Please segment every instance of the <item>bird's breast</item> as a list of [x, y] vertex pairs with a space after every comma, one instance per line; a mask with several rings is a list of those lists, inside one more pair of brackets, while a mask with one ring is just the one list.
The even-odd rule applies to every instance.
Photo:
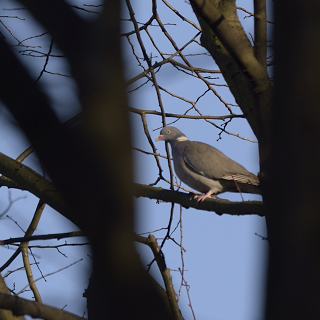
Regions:
[[196, 172], [188, 167], [180, 153], [176, 152], [173, 152], [173, 159], [175, 172], [179, 179], [187, 185], [192, 188], [200, 192], [207, 193], [210, 189], [214, 194], [222, 192], [223, 188], [221, 184], [218, 180], [210, 179]]

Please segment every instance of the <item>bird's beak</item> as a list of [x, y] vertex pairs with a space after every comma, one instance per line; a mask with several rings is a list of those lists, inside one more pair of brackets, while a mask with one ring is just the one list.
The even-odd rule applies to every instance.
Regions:
[[155, 142], [156, 140], [156, 142], [160, 140], [163, 140], [163, 135], [161, 135], [157, 138], [156, 138]]

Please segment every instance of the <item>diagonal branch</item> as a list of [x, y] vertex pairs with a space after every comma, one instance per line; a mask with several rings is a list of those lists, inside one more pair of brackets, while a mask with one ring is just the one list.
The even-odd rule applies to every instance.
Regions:
[[183, 319], [180, 311], [176, 297], [176, 294], [174, 290], [172, 281], [169, 268], [167, 268], [163, 252], [162, 252], [161, 248], [158, 244], [156, 238], [150, 234], [147, 238], [137, 235], [134, 236], [135, 241], [144, 244], [148, 245], [152, 251], [153, 254], [156, 261], [164, 282], [169, 302], [173, 316], [173, 319], [178, 320]]
[[253, 55], [253, 50], [248, 50], [248, 46], [244, 46], [244, 41], [230, 25], [223, 15], [219, 11], [213, 3], [207, 0], [190, 0], [191, 3], [194, 9], [206, 22], [218, 37], [229, 53], [234, 59], [238, 61], [242, 68], [252, 79], [259, 80], [256, 84], [256, 88], [257, 92], [263, 91], [266, 84], [264, 80], [268, 79], [266, 71]]
[[[39, 292], [37, 287], [35, 283], [30, 264], [28, 252], [29, 242], [27, 241], [23, 241], [20, 245], [19, 247], [21, 251], [23, 260], [24, 267], [30, 288], [32, 291], [34, 295], [36, 301], [42, 303], [42, 300]], [[45, 207], [45, 203], [43, 203], [40, 199], [31, 222], [25, 234], [26, 237], [31, 236], [36, 229], [37, 227]]]
[[[2, 176], [1, 178], [3, 182], [8, 181], [8, 186], [13, 188], [15, 184], [18, 189], [26, 190], [33, 194], [66, 217], [66, 218], [70, 219], [69, 213], [70, 209], [66, 203], [62, 196], [56, 189], [53, 184], [42, 176], [32, 169], [5, 155], [0, 152], [0, 173], [4, 175], [7, 178], [11, 179], [9, 181]], [[15, 183], [11, 183], [12, 180]]]
[[15, 296], [7, 295], [9, 294], [0, 293], [0, 308], [2, 309], [11, 310], [14, 315], [29, 315], [35, 318], [39, 318], [47, 320], [83, 320], [84, 318], [75, 315], [66, 311], [52, 307], [36, 302], [31, 301]]
[[[191, 0], [190, 2], [202, 27], [203, 32], [201, 38], [201, 43], [209, 52], [215, 60], [219, 67], [227, 83], [239, 106], [242, 110], [250, 125], [254, 133], [260, 142], [265, 141], [268, 130], [268, 124], [264, 119], [269, 119], [273, 92], [266, 66], [266, 62], [260, 63], [263, 54], [259, 53], [259, 60], [256, 58], [254, 50], [248, 39], [238, 18], [236, 11], [235, 1], [219, 1], [219, 8], [214, 0]], [[267, 156], [265, 151], [259, 153], [262, 163]], [[259, 27], [260, 36], [263, 30]], [[261, 46], [261, 53], [264, 49]]]

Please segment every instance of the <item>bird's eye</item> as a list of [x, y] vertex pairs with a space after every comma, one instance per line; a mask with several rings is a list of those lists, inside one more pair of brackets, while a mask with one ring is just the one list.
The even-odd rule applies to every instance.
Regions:
[[167, 134], [171, 133], [170, 132], [170, 130], [167, 130]]

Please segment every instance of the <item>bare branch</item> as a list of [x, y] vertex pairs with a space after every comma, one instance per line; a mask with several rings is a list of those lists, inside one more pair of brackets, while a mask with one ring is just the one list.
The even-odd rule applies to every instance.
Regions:
[[50, 240], [55, 239], [59, 240], [64, 238], [75, 237], [81, 237], [86, 235], [81, 231], [72, 231], [74, 232], [62, 233], [49, 234], [41, 235], [35, 235], [26, 237], [22, 237], [12, 238], [4, 240], [0, 240], [0, 245], [4, 245], [27, 241], [27, 242], [31, 241], [44, 240]]
[[245, 70], [249, 74], [251, 78], [255, 79], [260, 80], [256, 85], [257, 86], [256, 90], [260, 91], [264, 90], [265, 83], [260, 81], [262, 79], [268, 79], [265, 70], [255, 58], [252, 51], [248, 50], [247, 46], [244, 46], [243, 39], [239, 37], [235, 30], [231, 27], [224, 17], [215, 6], [212, 2], [204, 0], [190, 0], [191, 3], [195, 9], [207, 23], [212, 29], [229, 52], [241, 65], [243, 70]]
[[173, 287], [172, 280], [170, 274], [170, 270], [167, 268], [163, 253], [154, 236], [150, 234], [147, 239], [143, 237], [136, 235], [134, 237], [135, 241], [148, 245], [151, 249], [153, 253], [155, 260], [156, 261], [164, 282], [165, 284], [166, 290], [171, 308], [173, 319], [178, 320], [183, 319], [176, 299], [176, 294]]
[[[36, 282], [46, 277], [48, 277], [57, 273], [68, 268], [69, 268], [82, 261], [83, 260], [82, 258], [64, 267], [49, 273], [48, 273], [44, 275], [40, 275], [42, 276], [34, 280], [34, 282]], [[30, 285], [31, 284], [28, 284], [20, 290], [17, 294], [18, 295], [19, 295], [25, 291]]]
[[[264, 139], [267, 131], [266, 124], [261, 120], [269, 118], [270, 106], [272, 102], [272, 88], [266, 67], [259, 62], [254, 55], [254, 51], [239, 21], [237, 20], [235, 3], [234, 1], [224, 8], [226, 16], [230, 15], [230, 21], [223, 15], [212, 1], [202, 0], [191, 0], [190, 2], [202, 26], [205, 31], [202, 38], [202, 43], [216, 60], [229, 86], [231, 91], [246, 117], [253, 131], [258, 139]], [[242, 84], [240, 88], [238, 85], [240, 80]], [[223, 50], [216, 50], [219, 46]], [[226, 68], [227, 64], [230, 67]]]
[[29, 315], [35, 318], [41, 318], [47, 320], [82, 320], [85, 318], [77, 316], [66, 311], [45, 305], [40, 303], [27, 300], [16, 296], [12, 296], [4, 293], [0, 293], [0, 308], [2, 309], [11, 310], [13, 314], [18, 316], [23, 315]]
[[267, 34], [266, 11], [266, 0], [254, 0], [254, 8], [255, 12], [254, 17], [255, 39], [254, 48], [255, 56], [260, 64], [266, 68], [267, 62]]
[[[183, 118], [190, 119], [207, 119], [222, 120], [234, 118], [244, 118], [244, 115], [240, 115], [234, 114], [230, 115], [216, 116], [204, 115], [196, 116], [192, 115], [180, 114], [164, 113], [165, 117]], [[162, 115], [162, 113], [154, 110], [147, 110], [137, 109], [132, 107], [128, 107], [129, 111], [139, 114], [145, 114]]]
[[157, 187], [152, 187], [147, 185], [143, 185], [135, 184], [134, 191], [134, 197], [147, 197], [151, 199], [161, 200], [167, 202], [172, 202], [180, 204], [184, 207], [187, 208], [191, 207], [199, 210], [212, 211], [219, 215], [227, 214], [239, 216], [240, 215], [253, 215], [264, 216], [265, 210], [262, 202], [256, 201], [232, 202], [227, 200], [223, 200], [207, 199], [204, 201], [199, 203], [195, 200], [194, 200], [192, 195], [176, 191], [164, 189]]
[[[40, 294], [35, 283], [30, 265], [28, 253], [28, 243], [29, 242], [25, 241], [20, 244], [20, 249], [22, 254], [23, 262], [29, 285], [32, 291], [37, 302], [42, 302]], [[25, 234], [25, 237], [30, 237], [36, 229], [40, 220], [43, 211], [45, 207], [45, 203], [43, 203], [40, 199], [38, 204], [31, 222]]]
[[48, 52], [46, 55], [46, 57], [44, 65], [37, 79], [36, 78], [36, 82], [38, 82], [42, 76], [45, 71], [49, 61], [50, 55], [52, 51], [53, 46], [54, 42], [52, 37], [51, 40]]

